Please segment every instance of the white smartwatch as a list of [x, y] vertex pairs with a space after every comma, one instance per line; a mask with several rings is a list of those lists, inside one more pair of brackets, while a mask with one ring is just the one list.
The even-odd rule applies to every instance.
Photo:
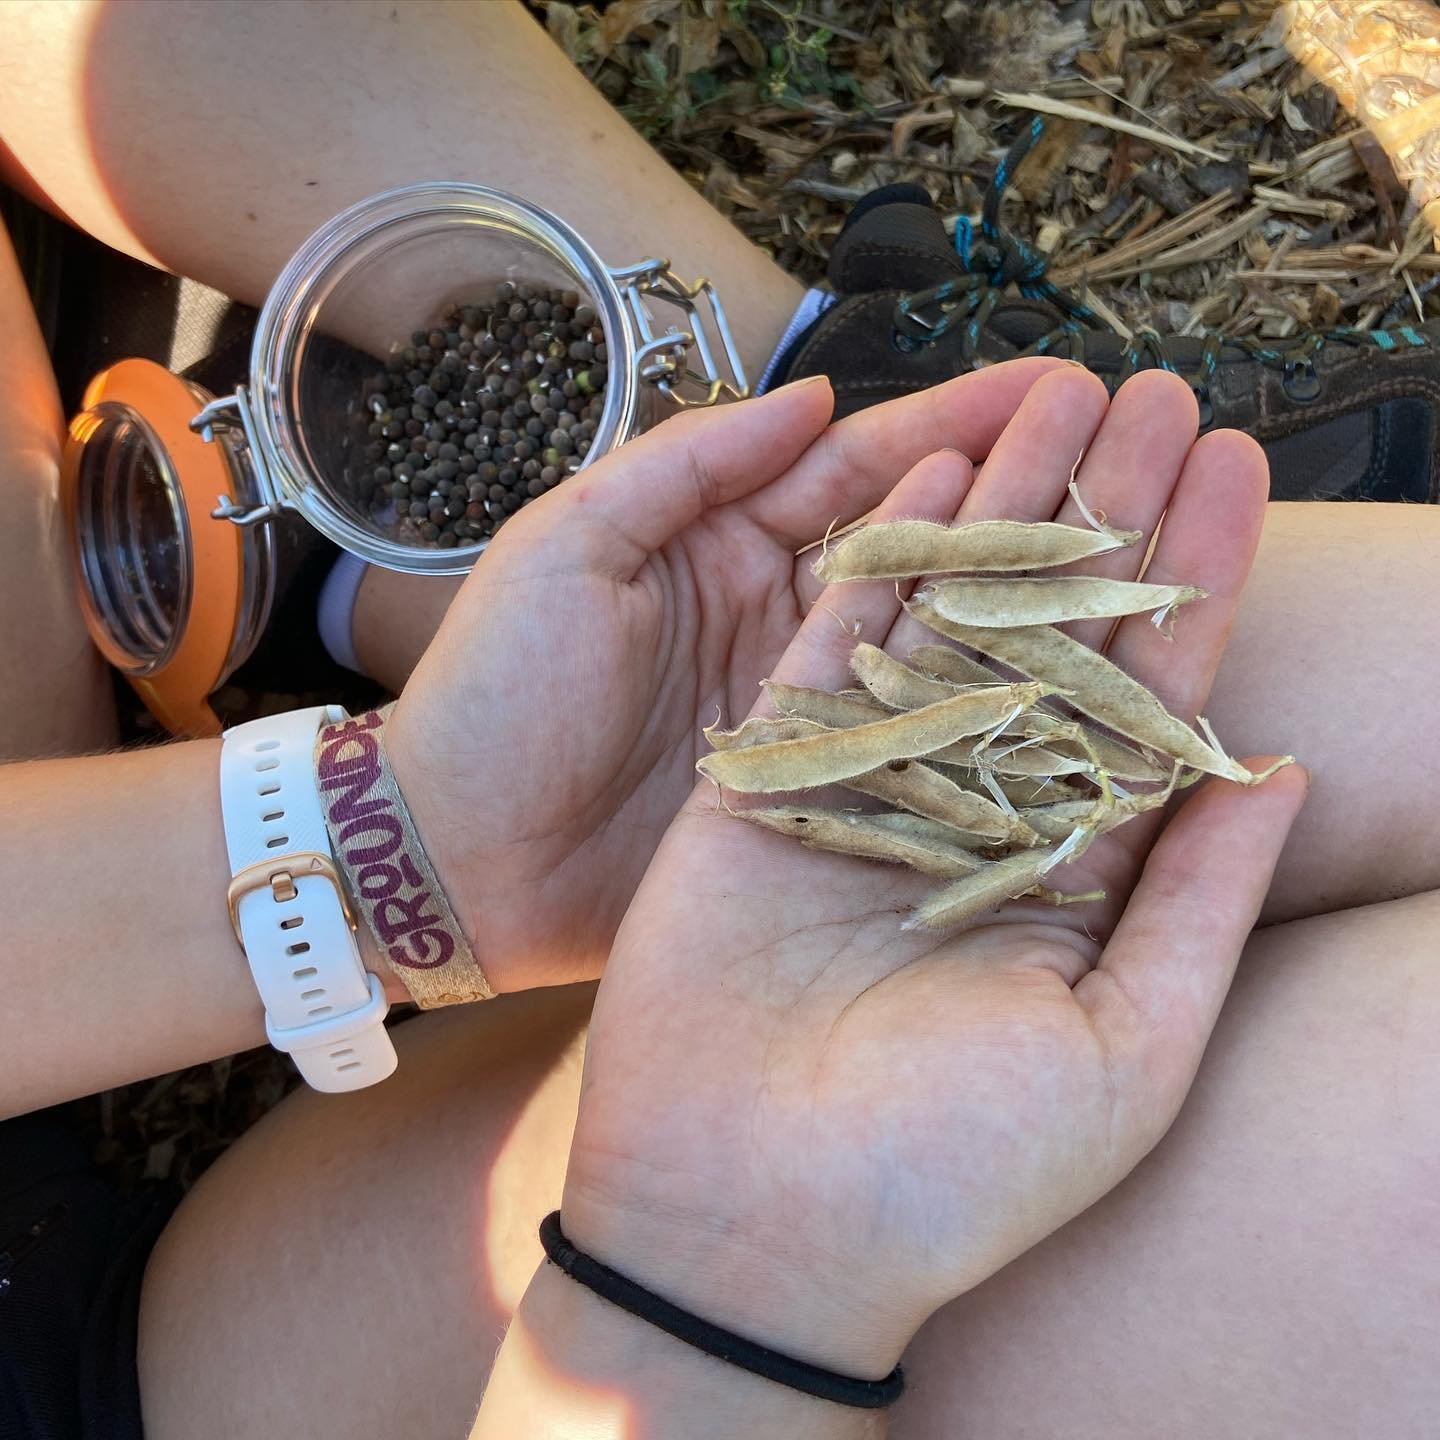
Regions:
[[315, 707], [253, 721], [224, 732], [220, 770], [222, 812], [232, 880], [228, 892], [231, 919], [265, 1007], [267, 1036], [274, 1048], [290, 1054], [304, 1080], [317, 1091], [340, 1092], [362, 1088], [387, 1078], [397, 1066], [396, 1052], [383, 1023], [389, 1007], [381, 980], [363, 966], [343, 885], [335, 867], [314, 771], [313, 752], [319, 727], [347, 718], [339, 707]]

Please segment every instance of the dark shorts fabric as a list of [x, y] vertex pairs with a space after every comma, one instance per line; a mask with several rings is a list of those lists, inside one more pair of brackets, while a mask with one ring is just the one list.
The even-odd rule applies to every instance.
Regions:
[[171, 1192], [126, 1196], [97, 1172], [61, 1109], [0, 1122], [0, 1436], [5, 1440], [140, 1440], [142, 1429], [136, 1354], [141, 1277], [154, 1244], [177, 1201]]

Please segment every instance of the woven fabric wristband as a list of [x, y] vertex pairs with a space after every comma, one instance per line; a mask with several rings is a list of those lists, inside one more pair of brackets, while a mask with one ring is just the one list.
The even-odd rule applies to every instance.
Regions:
[[859, 1380], [776, 1352], [699, 1318], [657, 1295], [577, 1249], [563, 1234], [560, 1212], [555, 1211], [542, 1222], [539, 1235], [548, 1260], [568, 1276], [616, 1306], [706, 1354], [761, 1377], [813, 1397], [856, 1408], [877, 1409], [892, 1405], [904, 1391], [904, 1375], [900, 1365], [880, 1381]]
[[394, 778], [384, 749], [383, 730], [393, 705], [322, 728], [317, 736], [314, 760], [331, 847], [354, 907], [413, 1001], [426, 1009], [492, 998], [495, 994], [471, 949], [425, 851]]

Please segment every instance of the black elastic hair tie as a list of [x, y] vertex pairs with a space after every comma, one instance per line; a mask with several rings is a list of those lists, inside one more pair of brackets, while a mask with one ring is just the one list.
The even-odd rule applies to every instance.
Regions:
[[580, 1251], [568, 1241], [562, 1230], [559, 1210], [548, 1215], [540, 1225], [540, 1238], [547, 1257], [565, 1274], [611, 1303], [704, 1353], [768, 1380], [830, 1402], [858, 1408], [877, 1409], [892, 1405], [904, 1390], [904, 1378], [900, 1365], [881, 1381], [859, 1380], [783, 1355], [708, 1322], [671, 1303]]

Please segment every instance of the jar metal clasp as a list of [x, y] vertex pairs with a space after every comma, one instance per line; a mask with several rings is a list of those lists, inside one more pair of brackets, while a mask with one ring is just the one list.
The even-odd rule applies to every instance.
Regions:
[[250, 506], [237, 504], [228, 493], [219, 496], [219, 504], [210, 512], [213, 519], [229, 520], [244, 529], [273, 520], [285, 509], [294, 507], [284, 495], [265, 462], [247, 389], [243, 384], [237, 386], [234, 394], [213, 399], [191, 420], [190, 427], [208, 443], [215, 443], [217, 429], [229, 432], [230, 448], [244, 452], [252, 472], [257, 502]]
[[[691, 284], [677, 276], [666, 259], [652, 258], [608, 270], [633, 321], [639, 342], [634, 360], [636, 379], [654, 387], [679, 408], [710, 406], [727, 399], [745, 399], [751, 391], [722, 303], [711, 282], [703, 277]], [[681, 323], [659, 331], [647, 303], [651, 300], [667, 303], [681, 312]], [[681, 393], [679, 386], [687, 382], [699, 387], [703, 393], [695, 398]]]

